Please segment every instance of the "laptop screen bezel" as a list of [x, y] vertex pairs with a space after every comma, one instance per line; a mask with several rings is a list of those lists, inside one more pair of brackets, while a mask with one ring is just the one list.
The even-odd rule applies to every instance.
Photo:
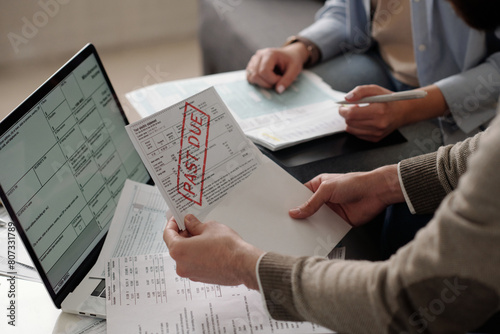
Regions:
[[[110, 90], [112, 96], [126, 125], [128, 122], [125, 113], [100, 59], [94, 46], [90, 43], [85, 46], [58, 70], [7, 116], [0, 123], [0, 137], [7, 131], [57, 86], [81, 64], [89, 57], [93, 55]], [[69, 293], [73, 291], [88, 273], [96, 262], [106, 236], [107, 232], [103, 236], [94, 248], [63, 287], [56, 294], [31, 244], [6, 195], [0, 183], [0, 197], [12, 220], [15, 225], [17, 232], [22, 240], [48, 292], [57, 308], [61, 308], [61, 304]], [[152, 184], [151, 176], [146, 183]]]

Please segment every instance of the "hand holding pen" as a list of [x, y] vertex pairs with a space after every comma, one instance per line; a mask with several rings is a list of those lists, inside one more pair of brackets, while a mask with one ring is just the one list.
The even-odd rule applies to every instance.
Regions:
[[372, 96], [365, 97], [355, 101], [349, 101], [344, 100], [335, 102], [339, 104], [345, 105], [352, 104], [380, 103], [399, 101], [415, 99], [423, 98], [428, 95], [426, 91], [412, 90], [414, 91], [405, 91]]
[[359, 86], [347, 94], [344, 101], [336, 102], [342, 105], [339, 109], [339, 114], [346, 120], [346, 131], [364, 140], [378, 142], [398, 128], [409, 123], [407, 119], [406, 107], [408, 103], [412, 103], [412, 99], [419, 99], [423, 98], [428, 94], [424, 91], [419, 91], [415, 90], [405, 92], [395, 93], [379, 86], [373, 85]]

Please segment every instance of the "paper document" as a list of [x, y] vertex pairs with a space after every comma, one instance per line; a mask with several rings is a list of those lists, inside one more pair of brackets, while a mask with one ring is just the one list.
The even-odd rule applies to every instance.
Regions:
[[163, 232], [167, 219], [166, 217], [168, 208], [166, 203], [156, 187], [129, 180], [126, 180], [121, 194], [104, 244], [97, 261], [89, 274], [91, 277], [104, 278], [106, 265], [110, 258], [115, 257], [138, 255], [167, 252], [168, 250], [163, 240]]
[[237, 71], [157, 84], [139, 89], [126, 94], [128, 100], [142, 117], [146, 117], [175, 103], [211, 86], [214, 86], [231, 111], [245, 134], [256, 143], [260, 144], [271, 150], [277, 150], [309, 140], [345, 130], [345, 121], [338, 113], [339, 106], [334, 102], [344, 99], [345, 93], [339, 92], [332, 89], [317, 75], [307, 70], [301, 73], [293, 84], [283, 94], [278, 94], [274, 91], [249, 84], [246, 79], [245, 71]]
[[53, 329], [52, 333], [63, 334], [106, 334], [106, 320], [90, 317], [82, 316], [78, 316], [70, 313], [62, 312], [58, 318]]
[[207, 220], [215, 220], [231, 227], [246, 241], [261, 249], [296, 256], [312, 255], [325, 256], [333, 249], [352, 227], [326, 206], [321, 207], [314, 215], [306, 219], [292, 219], [288, 213], [289, 209], [296, 207], [309, 199], [312, 194], [310, 190], [266, 157], [263, 157], [263, 164], [243, 183], [220, 203], [207, 215]]
[[127, 131], [134, 145], [163, 196], [167, 202], [180, 228], [184, 229], [184, 218], [186, 214], [193, 213], [202, 221], [211, 209], [237, 185], [248, 177], [260, 165], [259, 152], [246, 138], [214, 88], [210, 88], [159, 112], [127, 126]]
[[175, 263], [168, 254], [151, 254], [144, 256], [114, 258], [109, 261], [106, 283], [107, 287], [107, 330], [108, 334], [159, 333], [202, 333], [206, 334], [227, 333], [274, 333], [278, 334], [309, 333], [333, 333], [329, 330], [308, 322], [284, 322], [271, 319], [265, 310], [262, 298], [259, 292], [247, 289], [244, 285], [238, 286], [221, 286], [194, 282], [176, 275], [175, 270]]
[[311, 191], [262, 154], [243, 134], [214, 89], [212, 88], [171, 107], [131, 125], [127, 129], [136, 148], [181, 228], [185, 214], [193, 213], [202, 221], [213, 219], [231, 227], [246, 241], [264, 250], [273, 251], [295, 256], [312, 255], [326, 256], [349, 231], [350, 226], [325, 205], [315, 215], [303, 220], [292, 219], [287, 211], [305, 202], [311, 195]]

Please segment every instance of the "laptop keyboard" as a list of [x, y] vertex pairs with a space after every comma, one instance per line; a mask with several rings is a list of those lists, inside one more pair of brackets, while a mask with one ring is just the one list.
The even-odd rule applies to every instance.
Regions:
[[91, 294], [91, 296], [94, 296], [104, 298], [106, 297], [105, 281], [103, 278]]

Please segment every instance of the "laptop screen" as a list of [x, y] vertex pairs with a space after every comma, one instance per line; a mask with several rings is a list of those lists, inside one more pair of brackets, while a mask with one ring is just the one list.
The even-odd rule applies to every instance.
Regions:
[[2, 198], [12, 217], [21, 227], [25, 238], [31, 247], [30, 253], [35, 255], [51, 287], [56, 294], [63, 288], [67, 281], [107, 232], [122, 188], [127, 178], [145, 183], [151, 178], [129, 139], [124, 127], [126, 123], [121, 107], [93, 47], [89, 45], [43, 85], [0, 124], [0, 182]]

